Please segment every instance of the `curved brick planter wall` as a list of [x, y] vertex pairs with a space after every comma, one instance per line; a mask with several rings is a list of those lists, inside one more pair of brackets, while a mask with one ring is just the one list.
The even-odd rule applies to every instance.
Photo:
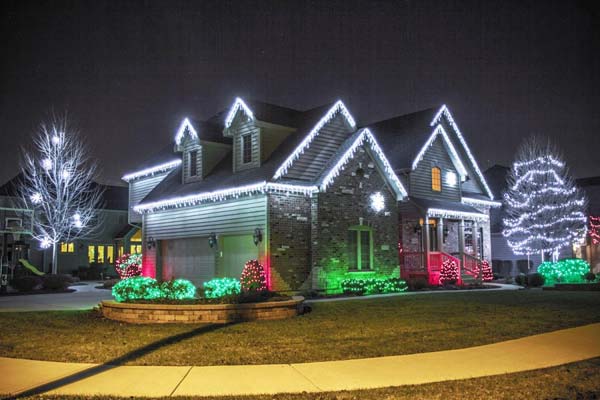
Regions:
[[298, 315], [301, 311], [304, 298], [296, 295], [292, 300], [272, 302], [237, 304], [209, 304], [187, 305], [119, 303], [113, 300], [100, 302], [103, 316], [110, 319], [132, 323], [222, 323], [261, 320], [272, 320], [290, 318]]

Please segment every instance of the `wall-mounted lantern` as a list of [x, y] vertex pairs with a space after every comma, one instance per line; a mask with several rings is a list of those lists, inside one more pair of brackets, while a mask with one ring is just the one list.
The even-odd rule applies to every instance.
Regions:
[[263, 240], [263, 236], [262, 232], [260, 228], [256, 228], [254, 231], [253, 237], [254, 243], [257, 246]]
[[211, 249], [217, 245], [217, 237], [215, 233], [210, 233], [208, 237], [208, 243]]

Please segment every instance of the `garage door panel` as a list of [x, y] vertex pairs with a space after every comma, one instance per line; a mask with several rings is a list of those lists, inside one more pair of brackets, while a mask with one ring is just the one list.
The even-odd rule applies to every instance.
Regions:
[[208, 244], [208, 238], [188, 238], [184, 239], [165, 240], [161, 242], [163, 279], [179, 278], [191, 280], [197, 286], [201, 286], [202, 283], [213, 278], [215, 274], [215, 254]]

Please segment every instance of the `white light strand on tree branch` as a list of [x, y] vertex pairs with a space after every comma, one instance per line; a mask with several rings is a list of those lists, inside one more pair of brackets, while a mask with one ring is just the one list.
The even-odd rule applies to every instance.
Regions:
[[493, 201], [494, 197], [482, 173], [463, 136], [453, 118], [447, 106], [443, 105], [439, 110], [431, 122], [430, 126], [436, 125], [440, 120], [442, 115], [445, 115], [450, 125], [453, 129], [457, 135], [467, 154], [475, 171], [478, 176], [480, 181], [483, 185], [489, 197], [490, 197]]
[[438, 125], [434, 130], [427, 141], [422, 148], [414, 160], [412, 164], [412, 170], [416, 169], [419, 163], [423, 158], [430, 146], [431, 146], [438, 135], [441, 135], [450, 151], [452, 160], [456, 166], [461, 178], [466, 176], [467, 172], [465, 166], [461, 161], [459, 156], [455, 148], [451, 142], [445, 130], [442, 125]]
[[330, 110], [320, 120], [310, 132], [276, 171], [273, 178], [278, 179], [284, 175], [296, 159], [308, 148], [309, 148], [312, 141], [318, 134], [322, 127], [332, 119], [339, 113], [342, 113], [350, 126], [354, 129], [356, 126], [356, 122], [341, 100], [338, 100]]
[[251, 121], [255, 119], [253, 112], [251, 110], [242, 99], [238, 97], [235, 101], [228, 114], [225, 120], [225, 129], [229, 128], [233, 122], [238, 111], [241, 109]]
[[177, 159], [158, 165], [124, 175], [121, 179], [127, 182], [136, 179], [168, 171], [176, 167], [182, 163], [181, 159]]

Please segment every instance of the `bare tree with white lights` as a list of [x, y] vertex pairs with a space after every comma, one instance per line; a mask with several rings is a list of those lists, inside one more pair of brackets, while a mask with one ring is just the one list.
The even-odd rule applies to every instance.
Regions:
[[59, 242], [70, 242], [82, 237], [92, 235], [99, 226], [97, 211], [101, 204], [103, 190], [94, 182], [98, 165], [89, 158], [87, 148], [75, 132], [68, 127], [67, 118], [54, 118], [50, 124], [42, 124], [33, 141], [32, 151], [23, 151], [23, 179], [19, 188], [20, 196], [26, 207], [34, 210], [33, 230], [32, 235], [34, 239], [39, 241], [42, 248], [52, 248], [52, 273], [56, 274], [58, 270], [57, 251]]

